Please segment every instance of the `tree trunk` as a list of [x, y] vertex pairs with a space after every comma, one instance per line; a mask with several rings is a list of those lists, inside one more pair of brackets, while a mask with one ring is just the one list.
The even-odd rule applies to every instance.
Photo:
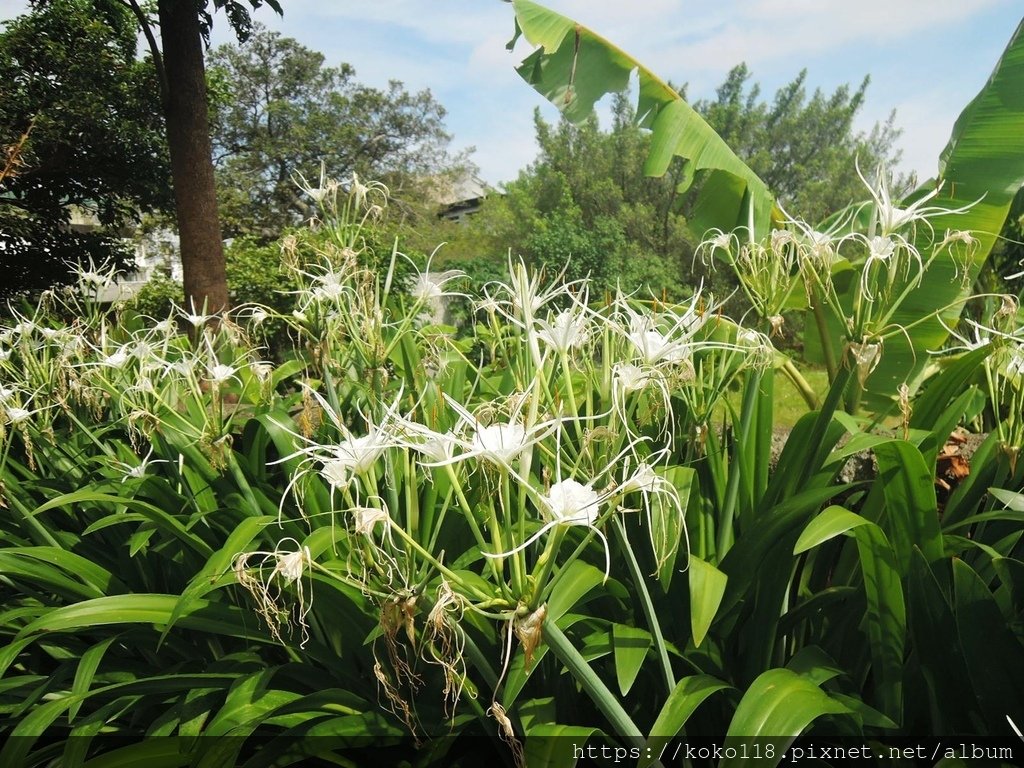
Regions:
[[214, 312], [226, 309], [228, 304], [225, 264], [215, 189], [202, 41], [197, 8], [193, 0], [159, 0], [158, 8], [167, 84], [165, 111], [173, 186], [183, 268], [186, 309]]

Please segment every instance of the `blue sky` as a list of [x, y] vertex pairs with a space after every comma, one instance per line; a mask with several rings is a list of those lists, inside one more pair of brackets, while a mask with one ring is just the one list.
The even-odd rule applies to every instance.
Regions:
[[[986, 80], [1024, 12], [1019, 0], [620, 0], [547, 0], [546, 5], [583, 23], [619, 45], [665, 79], [688, 83], [690, 98], [710, 97], [731, 67], [744, 60], [767, 95], [807, 67], [809, 87], [830, 91], [842, 83], [858, 84], [866, 74], [872, 77], [858, 125], [864, 130], [896, 109], [896, 124], [903, 129], [901, 171], [916, 171], [922, 178], [934, 175], [938, 156], [958, 114]], [[518, 77], [513, 67], [530, 52], [523, 40], [512, 55], [504, 47], [513, 30], [511, 6], [496, 0], [282, 0], [283, 18], [264, 6], [254, 16], [265, 25], [325, 54], [329, 64], [351, 63], [363, 83], [382, 86], [390, 79], [402, 80], [409, 89], [429, 88], [448, 111], [447, 124], [457, 147], [473, 146], [482, 177], [493, 184], [509, 180], [536, 155], [531, 114], [538, 105], [550, 120], [558, 113]], [[28, 7], [24, 0], [0, 0], [0, 20], [21, 13]], [[230, 40], [223, 15], [216, 18], [214, 42]]]

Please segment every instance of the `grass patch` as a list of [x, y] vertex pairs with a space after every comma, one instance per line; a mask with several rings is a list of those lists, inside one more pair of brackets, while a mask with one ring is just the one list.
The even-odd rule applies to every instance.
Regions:
[[[791, 381], [780, 369], [776, 369], [774, 380], [774, 424], [777, 428], [790, 429], [805, 414], [809, 411], [809, 407]], [[820, 400], [824, 398], [829, 384], [827, 373], [824, 369], [811, 366], [804, 366], [799, 371]], [[742, 392], [738, 387], [727, 394], [728, 405], [738, 413], [742, 405]], [[722, 420], [725, 404], [721, 403], [716, 414], [716, 421]]]
[[[774, 424], [779, 427], [792, 427], [809, 409], [807, 404], [791, 381], [781, 370], [777, 369], [775, 373], [774, 388]], [[824, 398], [829, 384], [827, 372], [820, 368], [806, 366], [800, 368], [800, 372], [820, 400]], [[735, 403], [739, 404], [738, 394]]]

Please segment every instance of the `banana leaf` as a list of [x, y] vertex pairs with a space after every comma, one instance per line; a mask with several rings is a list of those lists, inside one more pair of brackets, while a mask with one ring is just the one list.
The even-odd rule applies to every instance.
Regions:
[[765, 232], [776, 209], [774, 200], [766, 185], [675, 90], [628, 54], [583, 25], [527, 0], [513, 0], [517, 33], [509, 45], [511, 49], [521, 34], [537, 48], [516, 69], [522, 77], [571, 121], [580, 123], [592, 113], [596, 102], [607, 94], [626, 90], [634, 71], [638, 75], [639, 93], [636, 113], [639, 124], [651, 130], [651, 143], [644, 170], [647, 175], [662, 176], [675, 156], [687, 160], [687, 177], [704, 170], [707, 176], [697, 191], [690, 223], [695, 235], [702, 236], [708, 228], [728, 230], [753, 224], [757, 232]]
[[[949, 335], [947, 326], [954, 326], [979, 270], [986, 261], [1007, 218], [1016, 195], [1024, 184], [1024, 19], [1016, 29], [988, 81], [955, 122], [949, 142], [939, 156], [937, 178], [924, 183], [903, 201], [903, 207], [937, 189], [938, 193], [927, 205], [953, 210], [969, 207], [962, 213], [939, 215], [917, 225], [915, 244], [926, 263], [948, 231], [968, 231], [978, 240], [965, 262], [958, 263], [945, 251], [938, 254], [918, 288], [912, 291], [892, 319], [896, 325], [913, 328], [906, 334], [897, 334], [886, 341], [882, 360], [866, 383], [865, 404], [878, 410], [888, 403], [900, 382], [916, 382], [929, 359], [929, 351], [940, 350]], [[814, 323], [808, 321], [808, 351], [818, 348]], [[941, 319], [924, 319], [939, 311]]]

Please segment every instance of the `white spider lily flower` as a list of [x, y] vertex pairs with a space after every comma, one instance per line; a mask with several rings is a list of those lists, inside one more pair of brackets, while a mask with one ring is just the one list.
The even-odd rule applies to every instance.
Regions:
[[346, 488], [351, 481], [351, 474], [349, 465], [341, 460], [325, 460], [321, 468], [320, 473], [324, 480], [329, 484], [332, 489]]
[[541, 290], [541, 274], [535, 274], [530, 276], [524, 262], [520, 261], [516, 265], [509, 264], [510, 282], [504, 286], [512, 304], [520, 313], [527, 312], [534, 314], [540, 310], [544, 304], [556, 295], [549, 289], [546, 293]]
[[808, 229], [806, 232], [810, 254], [820, 263], [830, 266], [835, 259], [837, 241], [831, 234], [812, 229]]
[[86, 340], [80, 335], [73, 333], [69, 333], [61, 336], [61, 348], [60, 352], [63, 357], [71, 357], [77, 354], [87, 346]]
[[155, 369], [146, 369], [139, 372], [139, 376], [135, 383], [130, 387], [128, 391], [132, 391], [144, 394], [155, 394], [157, 390], [156, 384], [150, 376], [155, 372]]
[[[378, 181], [369, 181], [363, 184], [356, 173], [352, 173], [349, 188], [349, 192], [357, 209], [366, 207], [368, 213], [375, 216], [387, 203], [390, 196], [389, 189], [382, 183]], [[377, 203], [372, 201], [373, 196], [381, 202]]]
[[711, 240], [710, 247], [724, 251], [728, 251], [732, 249], [732, 234], [728, 232], [720, 232]]
[[18, 392], [18, 390], [12, 387], [0, 385], [0, 405], [4, 404], [8, 401], [13, 399]]
[[772, 365], [775, 355], [774, 347], [767, 335], [750, 329], [740, 328], [737, 334], [737, 346], [741, 349], [748, 352], [747, 364], [758, 369], [764, 370]]
[[77, 277], [77, 281], [81, 290], [98, 291], [106, 288], [114, 282], [116, 269], [109, 261], [104, 261], [97, 267], [91, 258], [87, 264], [68, 261], [64, 262], [70, 267], [70, 272]]
[[[923, 263], [921, 255], [915, 247], [901, 235], [893, 234], [882, 236], [863, 237], [863, 241], [868, 252], [861, 274], [861, 289], [864, 296], [869, 302], [874, 300], [871, 290], [872, 277], [877, 275], [878, 271], [870, 269], [874, 264], [884, 269], [886, 283], [891, 286], [898, 273], [908, 277], [911, 273], [911, 268], [916, 262], [918, 284], [923, 274]], [[858, 235], [855, 239], [861, 239]]]
[[231, 366], [220, 363], [207, 367], [207, 378], [214, 384], [219, 386], [224, 384], [232, 378], [235, 374], [237, 369]]
[[868, 261], [887, 261], [894, 253], [896, 247], [896, 243], [890, 236], [875, 236], [868, 239], [867, 243], [869, 252]]
[[776, 253], [782, 253], [792, 246], [800, 244], [794, 233], [788, 229], [777, 229], [771, 231], [770, 242], [772, 251]]
[[565, 354], [584, 345], [589, 338], [591, 333], [589, 324], [580, 311], [565, 310], [556, 315], [552, 321], [542, 320], [537, 320], [538, 330], [537, 337], [560, 354]]
[[300, 173], [296, 173], [293, 177], [293, 182], [317, 204], [321, 205], [326, 201], [332, 198], [337, 191], [339, 186], [338, 182], [326, 176], [326, 167], [323, 161], [321, 165], [319, 185], [315, 187]]
[[663, 478], [656, 474], [654, 467], [650, 464], [645, 462], [641, 462], [630, 476], [619, 486], [618, 491], [622, 493], [641, 492], [653, 492], [659, 485], [666, 482]]
[[180, 316], [196, 329], [205, 326], [207, 322], [217, 315], [214, 313], [206, 314], [198, 312], [193, 303], [191, 311], [187, 311], [182, 308], [177, 308]]
[[729, 263], [733, 261], [735, 252], [739, 250], [740, 244], [738, 236], [731, 232], [714, 229], [708, 232], [704, 240], [699, 244], [694, 253], [694, 262], [699, 258], [703, 265], [714, 271], [716, 256]]
[[250, 369], [252, 373], [259, 381], [264, 382], [269, 380], [274, 371], [274, 367], [271, 363], [265, 362], [255, 362], [250, 365]]
[[597, 519], [602, 498], [590, 485], [584, 485], [572, 478], [553, 484], [544, 498], [545, 513], [551, 521], [564, 525], [582, 525], [593, 526]]
[[[689, 553], [689, 539], [685, 519], [685, 513], [677, 489], [668, 479], [657, 473], [653, 464], [648, 461], [640, 461], [633, 471], [629, 472], [628, 460], [626, 466], [627, 475], [614, 492], [623, 495], [634, 493], [639, 493], [643, 499], [651, 544], [656, 558], [659, 552], [666, 553], [675, 549], [675, 543], [665, 540], [655, 541], [656, 529], [653, 523], [653, 505], [657, 499], [659, 503], [667, 504], [669, 509], [677, 518], [683, 534], [683, 541]], [[662, 530], [671, 530], [663, 525]], [[660, 569], [662, 561], [656, 565]]]
[[928, 350], [929, 354], [939, 354], [957, 351], [969, 352], [986, 346], [992, 343], [992, 336], [998, 332], [970, 319], [964, 319], [971, 328], [971, 338], [946, 325], [940, 317], [939, 322], [952, 338], [960, 343], [956, 345], [949, 346], [942, 350]]
[[647, 387], [652, 378], [652, 373], [631, 363], [616, 363], [613, 369], [613, 379], [617, 388], [625, 393], [637, 391], [640, 391]]
[[145, 362], [155, 357], [155, 351], [151, 344], [143, 339], [135, 343], [130, 353], [141, 362]]
[[653, 317], [633, 310], [628, 304], [625, 298], [620, 296], [617, 302], [620, 314], [626, 317], [628, 329], [618, 324], [613, 325], [632, 345], [637, 356], [643, 364], [653, 367], [666, 364], [670, 365], [688, 362], [693, 355], [692, 339], [705, 323], [709, 313], [699, 309], [702, 296], [699, 290], [693, 297], [689, 305], [680, 313], [666, 311], [667, 327], [658, 325]]
[[335, 271], [327, 271], [321, 274], [313, 276], [313, 285], [308, 292], [309, 301], [316, 301], [337, 302], [351, 294], [350, 288], [348, 287], [345, 274]]
[[551, 434], [562, 421], [557, 418], [538, 423], [529, 427], [519, 422], [521, 405], [526, 402], [526, 396], [521, 399], [520, 406], [508, 421], [483, 425], [460, 404], [445, 393], [444, 398], [449, 405], [459, 416], [460, 423], [452, 432], [441, 434], [419, 425], [408, 423], [409, 427], [421, 439], [450, 440], [452, 445], [450, 456], [439, 461], [424, 462], [425, 467], [440, 467], [475, 458], [487, 463], [506, 469], [511, 469], [511, 463], [527, 449]]
[[153, 327], [158, 334], [165, 336], [175, 335], [177, 332], [177, 326], [173, 319], [167, 318], [156, 323]]
[[535, 542], [555, 527], [567, 526], [586, 526], [602, 541], [606, 560], [605, 579], [610, 575], [610, 553], [607, 538], [596, 526], [601, 504], [608, 499], [592, 489], [592, 484], [583, 484], [571, 478], [554, 483], [546, 494], [539, 499], [541, 514], [548, 520], [543, 526], [525, 541], [507, 552], [497, 553], [483, 552], [484, 556], [490, 558], [503, 558], [518, 553]]
[[861, 343], [851, 343], [850, 348], [852, 352], [859, 382], [862, 386], [881, 359], [882, 350], [881, 343], [874, 343], [865, 341]]
[[292, 453], [271, 463], [282, 463], [301, 456], [300, 468], [293, 476], [282, 496], [281, 510], [288, 492], [295, 488], [302, 477], [319, 465], [318, 472], [330, 487], [332, 492], [349, 487], [356, 478], [369, 472], [387, 449], [403, 444], [399, 437], [397, 424], [405, 422], [398, 415], [398, 406], [401, 399], [401, 392], [387, 409], [380, 422], [375, 424], [369, 420], [367, 434], [355, 435], [345, 425], [339, 415], [321, 395], [313, 389], [303, 385], [310, 394], [316, 399], [323, 411], [341, 434], [341, 438], [336, 444], [320, 444], [282, 425], [284, 429], [307, 445]]
[[413, 443], [411, 447], [420, 453], [431, 462], [442, 463], [452, 458], [458, 439], [453, 432], [449, 431], [441, 434], [435, 433], [425, 435], [421, 441]]
[[484, 312], [489, 315], [493, 315], [500, 311], [500, 302], [493, 297], [485, 294], [485, 297], [474, 301], [474, 312]]
[[976, 325], [973, 336], [975, 337], [970, 340], [964, 339], [966, 350], [971, 351], [983, 347], [991, 343], [991, 338], [987, 335], [982, 334], [983, 327], [979, 325]]
[[664, 416], [661, 426], [661, 435], [670, 441], [672, 437], [671, 429], [673, 414], [671, 397], [665, 375], [656, 368], [649, 366], [640, 366], [630, 363], [615, 363], [612, 372], [612, 393], [613, 407], [628, 432], [632, 423], [627, 400], [627, 396], [635, 392], [640, 392], [651, 389], [656, 397], [660, 399]]
[[491, 424], [486, 426], [478, 426], [475, 430], [471, 439], [472, 449], [481, 458], [496, 464], [504, 465], [509, 463], [523, 451], [527, 444], [527, 432], [524, 426], [517, 422]]
[[357, 506], [350, 510], [355, 521], [355, 533], [368, 537], [372, 537], [374, 530], [378, 524], [383, 524], [385, 532], [390, 534], [390, 517], [386, 507], [379, 508], [366, 506]]
[[4, 412], [5, 418], [8, 423], [15, 425], [26, 422], [35, 412], [21, 407], [12, 406], [5, 408]]
[[709, 242], [709, 246], [713, 249], [720, 250], [731, 251], [736, 237], [731, 233], [719, 232], [719, 234], [712, 238]]
[[22, 338], [23, 339], [27, 339], [38, 329], [38, 325], [32, 321], [24, 320], [24, 321], [17, 323], [12, 329], [13, 334]]
[[[528, 319], [532, 320], [544, 306], [562, 296], [570, 296], [575, 287], [585, 285], [587, 280], [563, 282], [565, 269], [555, 276], [550, 285], [544, 286], [544, 277], [542, 273], [531, 273], [522, 260], [513, 263], [510, 257], [508, 264], [510, 277], [508, 283], [496, 281], [484, 287], [485, 301], [490, 302], [498, 312], [511, 322], [520, 327], [532, 332], [532, 327], [527, 328], [525, 324]], [[496, 295], [489, 293], [492, 288]], [[499, 299], [502, 294], [507, 298]]]
[[12, 350], [4, 347], [0, 346], [0, 363], [6, 362], [11, 358], [12, 354]]
[[318, 457], [322, 464], [321, 475], [333, 488], [343, 488], [348, 486], [356, 476], [367, 473], [374, 465], [391, 443], [386, 435], [377, 430], [366, 435], [346, 437], [334, 446], [318, 446], [327, 453]]
[[[311, 608], [311, 596], [307, 599], [306, 590], [313, 584], [310, 577], [308, 588], [302, 577], [312, 570], [313, 562], [310, 549], [290, 537], [279, 542], [274, 551], [257, 551], [237, 554], [233, 560], [232, 569], [240, 585], [249, 591], [256, 603], [257, 612], [265, 620], [272, 635], [279, 641], [283, 641], [280, 628], [290, 624], [289, 612], [284, 603], [283, 588], [294, 585], [296, 605], [295, 616], [299, 624], [301, 636], [300, 648], [304, 646], [309, 638], [306, 618]], [[294, 551], [284, 548], [285, 544], [294, 545]], [[263, 570], [272, 565], [270, 573], [264, 575]], [[257, 571], [256, 576], [249, 571]]]
[[100, 365], [107, 368], [118, 369], [124, 368], [131, 358], [130, 352], [123, 347], [106, 356], [100, 361]]
[[1024, 344], [1018, 344], [1012, 350], [1006, 365], [1006, 375], [1012, 378], [1017, 378], [1024, 377]]
[[165, 460], [157, 459], [150, 459], [154, 450], [152, 446], [146, 456], [136, 465], [131, 465], [117, 461], [113, 462], [119, 468], [123, 475], [121, 481], [123, 483], [131, 479], [139, 479], [145, 476], [148, 469], [151, 465], [158, 463], [169, 463]]
[[900, 207], [893, 201], [889, 186], [890, 176], [884, 166], [879, 166], [876, 172], [876, 183], [873, 185], [866, 180], [855, 160], [855, 165], [858, 175], [867, 188], [875, 205], [869, 232], [873, 235], [876, 230], [884, 236], [893, 234], [906, 227], [919, 221], [927, 223], [927, 219], [942, 215], [964, 213], [978, 203], [981, 199], [956, 209], [949, 209], [939, 206], [930, 206], [926, 204], [939, 195], [942, 188], [941, 184], [905, 207]]
[[104, 289], [113, 283], [113, 276], [96, 271], [87, 270], [79, 273], [78, 279], [81, 286], [96, 291]]
[[627, 337], [634, 346], [639, 357], [645, 364], [654, 366], [660, 363], [672, 364], [685, 362], [692, 357], [692, 347], [688, 341], [672, 339], [667, 335], [655, 330], [645, 331], [631, 331]]
[[310, 551], [308, 547], [303, 547], [293, 552], [283, 554], [279, 557], [276, 569], [287, 585], [293, 583], [300, 579], [312, 560]]
[[463, 294], [454, 293], [446, 290], [448, 284], [465, 276], [465, 273], [458, 270], [448, 270], [441, 272], [430, 272], [428, 263], [428, 268], [422, 272], [418, 273], [409, 290], [411, 296], [417, 304], [424, 304], [439, 301], [444, 298], [452, 296], [462, 296]]
[[174, 373], [186, 379], [191, 378], [193, 371], [194, 363], [192, 358], [182, 358], [167, 365], [166, 368], [169, 373]]

